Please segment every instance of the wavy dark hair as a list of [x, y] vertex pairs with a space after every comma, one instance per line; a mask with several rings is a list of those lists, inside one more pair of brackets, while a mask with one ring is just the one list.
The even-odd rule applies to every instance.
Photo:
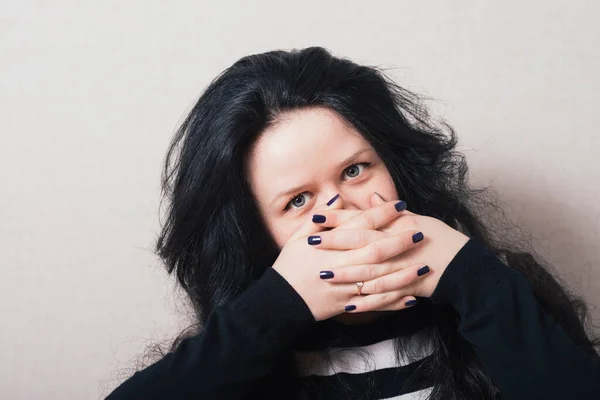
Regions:
[[[211, 311], [243, 291], [275, 262], [279, 250], [261, 218], [247, 179], [246, 161], [250, 148], [262, 132], [289, 111], [311, 107], [325, 107], [337, 113], [372, 145], [389, 170], [397, 191], [415, 213], [437, 218], [479, 240], [527, 278], [540, 304], [566, 331], [573, 341], [589, 352], [594, 352], [598, 342], [587, 329], [587, 308], [581, 298], [573, 296], [550, 270], [517, 243], [508, 243], [499, 226], [484, 216], [502, 211], [488, 199], [487, 190], [470, 188], [467, 181], [467, 166], [464, 156], [456, 150], [457, 138], [451, 127], [444, 123], [433, 123], [421, 98], [397, 85], [380, 68], [360, 65], [347, 59], [336, 57], [320, 46], [290, 51], [273, 51], [243, 57], [222, 73], [207, 87], [177, 132], [168, 150], [162, 177], [163, 199], [169, 202], [164, 223], [156, 244], [157, 253], [189, 297], [196, 323], [174, 341], [170, 351], [175, 350], [182, 339], [198, 333]], [[432, 325], [428, 339], [434, 350], [432, 358], [414, 374], [428, 374], [434, 385], [430, 399], [493, 399], [495, 388], [469, 344], [457, 332], [458, 316], [445, 311], [432, 314]], [[289, 363], [284, 370], [293, 377], [293, 363]], [[402, 343], [398, 340], [398, 351], [410, 351]]]

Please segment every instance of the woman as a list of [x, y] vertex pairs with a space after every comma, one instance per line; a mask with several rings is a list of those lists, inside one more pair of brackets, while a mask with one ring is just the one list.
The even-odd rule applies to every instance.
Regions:
[[396, 398], [467, 399], [600, 398], [600, 360], [595, 349], [597, 341], [585, 332], [585, 304], [569, 295], [529, 253], [511, 251], [501, 240], [494, 240], [473, 210], [481, 196], [467, 187], [465, 159], [454, 150], [457, 141], [451, 128], [447, 134], [431, 125], [416, 98], [375, 69], [334, 57], [321, 47], [289, 52], [275, 51], [242, 58], [211, 83], [185, 120], [168, 153], [162, 184], [170, 201], [168, 216], [156, 249], [191, 299], [199, 326], [184, 335], [164, 358], [132, 376], [112, 393], [108, 399], [203, 399], [272, 398], [373, 399]]

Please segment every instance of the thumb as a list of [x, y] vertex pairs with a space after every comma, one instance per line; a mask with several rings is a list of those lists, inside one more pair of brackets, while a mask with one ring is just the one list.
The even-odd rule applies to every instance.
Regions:
[[374, 207], [379, 205], [385, 203], [385, 201], [382, 197], [381, 195], [380, 195], [376, 192], [375, 192], [371, 195], [370, 199], [370, 203], [371, 207]]
[[[371, 195], [370, 200], [370, 206], [373, 207], [377, 206], [386, 202], [381, 195], [380, 195], [376, 192], [375, 192]], [[404, 210], [403, 214], [408, 215], [415, 215], [414, 213], [408, 210]], [[387, 200], [390, 201], [392, 200]]]

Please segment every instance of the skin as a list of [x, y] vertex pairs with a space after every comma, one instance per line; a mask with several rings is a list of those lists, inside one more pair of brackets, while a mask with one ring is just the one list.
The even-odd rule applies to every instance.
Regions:
[[[282, 253], [274, 267], [296, 288], [315, 314], [333, 318], [346, 324], [367, 323], [389, 311], [404, 309], [406, 300], [421, 296], [430, 296], [447, 265], [469, 238], [436, 219], [414, 214], [408, 211], [398, 212], [394, 207], [399, 197], [387, 168], [370, 144], [354, 129], [344, 122], [336, 113], [324, 108], [308, 108], [287, 113], [259, 137], [250, 152], [248, 160], [249, 180], [262, 217]], [[343, 291], [348, 304], [357, 304], [357, 311], [332, 315], [331, 310], [321, 311], [323, 300], [313, 293], [321, 282], [302, 280], [296, 277], [307, 273], [305, 264], [298, 264], [298, 258], [303, 259], [311, 255], [306, 251], [320, 251], [314, 260], [322, 261], [332, 256], [328, 269], [334, 271], [335, 277], [326, 281], [330, 294]], [[354, 252], [356, 260], [364, 260], [356, 265], [340, 264], [340, 251]], [[388, 254], [387, 258], [372, 262], [364, 255], [372, 253], [376, 246], [379, 254]], [[307, 236], [318, 234], [322, 239], [321, 243], [308, 249]], [[427, 239], [417, 244], [412, 242], [412, 235], [421, 231]], [[313, 214], [325, 215], [326, 223], [312, 223]], [[425, 265], [424, 259], [430, 268], [424, 278], [415, 272]], [[365, 282], [361, 296], [356, 296], [356, 282], [360, 280]], [[340, 195], [332, 206], [324, 205], [336, 195]], [[298, 253], [285, 262], [286, 251]], [[316, 304], [310, 304], [312, 296]]]

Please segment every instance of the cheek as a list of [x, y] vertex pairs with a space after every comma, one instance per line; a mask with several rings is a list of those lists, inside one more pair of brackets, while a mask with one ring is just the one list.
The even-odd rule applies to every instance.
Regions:
[[395, 199], [400, 199], [399, 195], [396, 191], [391, 175], [385, 170], [377, 174], [370, 182], [372, 185], [370, 189], [378, 193], [387, 201]]
[[276, 243], [280, 250], [286, 244], [296, 230], [299, 228], [303, 221], [301, 220], [295, 220], [293, 221], [272, 221], [269, 225], [269, 229]]
[[279, 249], [281, 250], [293, 234], [300, 226], [304, 222], [301, 220], [279, 218], [275, 215], [269, 213], [265, 211], [265, 205], [259, 201], [259, 211], [262, 217], [262, 219], [266, 227]]

